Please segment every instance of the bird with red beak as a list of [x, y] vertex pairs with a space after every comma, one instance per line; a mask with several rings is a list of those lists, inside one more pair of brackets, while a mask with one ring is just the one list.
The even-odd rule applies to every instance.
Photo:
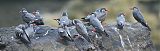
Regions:
[[96, 16], [99, 20], [100, 22], [101, 20], [101, 23], [106, 20], [104, 19], [107, 17], [108, 11], [106, 8], [100, 8], [98, 9], [94, 12], [97, 16]]
[[108, 38], [109, 36], [105, 30], [104, 29], [101, 23], [101, 20], [100, 22], [96, 16], [97, 16], [94, 12], [88, 15], [91, 16], [83, 19], [88, 19], [89, 24], [88, 22], [88, 24], [92, 25], [95, 29], [97, 31], [94, 31], [100, 34], [98, 35], [102, 36], [104, 33]]

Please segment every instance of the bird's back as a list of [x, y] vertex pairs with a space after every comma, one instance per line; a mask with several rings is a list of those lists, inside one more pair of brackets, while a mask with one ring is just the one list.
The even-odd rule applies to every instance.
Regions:
[[138, 11], [133, 11], [133, 17], [139, 22], [144, 22], [144, 18], [140, 12], [141, 11], [136, 10]]
[[104, 29], [100, 21], [95, 17], [90, 19], [90, 23], [91, 23], [94, 28], [95, 26], [95, 28], [103, 31]]

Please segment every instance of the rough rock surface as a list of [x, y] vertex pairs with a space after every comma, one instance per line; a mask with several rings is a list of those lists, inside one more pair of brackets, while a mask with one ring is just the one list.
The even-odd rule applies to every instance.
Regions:
[[[69, 42], [69, 43], [69, 45], [64, 44], [67, 43], [68, 43], [61, 40], [59, 40], [59, 37], [58, 32], [56, 28], [52, 28], [47, 26], [41, 26], [42, 29], [38, 33], [33, 35], [34, 36], [30, 36], [31, 40], [32, 43], [27, 46], [22, 43], [22, 42], [15, 38], [15, 27], [10, 27], [0, 28], [0, 50], [5, 51], [78, 51], [78, 48], [84, 47], [82, 48], [88, 48], [88, 46], [90, 46], [94, 45], [96, 50], [99, 51], [154, 51], [153, 44], [151, 40], [150, 33], [147, 29], [148, 28], [143, 27], [141, 24], [137, 23], [138, 24], [126, 24], [123, 30], [118, 30], [116, 27], [116, 25], [108, 25], [104, 26], [104, 27], [106, 31], [110, 36], [108, 37], [103, 36], [102, 39], [96, 38], [95, 38], [94, 34], [96, 34], [96, 33], [89, 31], [89, 33], [91, 37], [93, 42], [92, 44], [88, 44], [84, 42], [84, 43], [79, 40], [75, 40], [75, 42]], [[72, 31], [70, 32], [76, 34], [76, 32]], [[48, 32], [46, 31], [49, 30]], [[93, 51], [92, 49], [91, 51]], [[46, 34], [47, 33], [49, 34]]]

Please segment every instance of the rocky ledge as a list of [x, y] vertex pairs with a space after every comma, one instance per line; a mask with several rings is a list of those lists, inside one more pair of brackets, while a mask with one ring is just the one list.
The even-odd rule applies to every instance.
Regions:
[[[47, 26], [40, 26], [42, 31], [39, 33], [33, 35], [35, 36], [30, 36], [31, 40], [32, 43], [27, 46], [17, 39], [15, 37], [15, 27], [10, 27], [0, 28], [0, 50], [5, 51], [80, 51], [77, 49], [84, 49], [89, 47], [93, 45], [96, 48], [93, 50], [88, 50], [91, 51], [154, 51], [153, 44], [151, 40], [150, 33], [151, 32], [146, 29], [148, 28], [143, 27], [141, 24], [137, 23], [135, 24], [126, 24], [123, 30], [118, 30], [114, 24], [112, 25], [105, 25], [104, 27], [106, 31], [110, 36], [109, 37], [105, 37], [105, 36], [100, 39], [96, 38], [95, 37], [93, 32], [89, 31], [89, 33], [91, 36], [90, 38], [92, 39], [93, 43], [91, 44], [84, 41], [78, 40], [73, 41], [75, 42], [69, 42], [69, 45], [66, 45], [64, 41], [60, 40], [58, 32], [56, 28], [54, 28]], [[71, 30], [71, 33], [77, 33], [73, 30]], [[50, 30], [46, 33], [48, 34], [44, 33], [48, 30]], [[86, 51], [85, 49], [84, 51]]]

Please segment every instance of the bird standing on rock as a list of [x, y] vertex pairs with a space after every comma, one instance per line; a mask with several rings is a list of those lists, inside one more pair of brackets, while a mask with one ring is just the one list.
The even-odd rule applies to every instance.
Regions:
[[[95, 13], [98, 20], [102, 22], [101, 23], [104, 21], [107, 16], [106, 16], [108, 12], [108, 10], [104, 8], [100, 8], [98, 9], [94, 12], [92, 13]], [[91, 17], [91, 15], [88, 15], [87, 17], [83, 18], [82, 17], [83, 21], [89, 21], [89, 19], [87, 19]]]
[[96, 14], [95, 13], [91, 13], [89, 16], [91, 17], [81, 18], [84, 19], [89, 20], [89, 24], [90, 24], [95, 28], [96, 32], [100, 33], [101, 37], [103, 33], [104, 35], [105, 33], [108, 37], [109, 36], [104, 29], [101, 23], [96, 16]]
[[22, 42], [26, 44], [30, 44], [31, 43], [30, 39], [25, 30], [25, 25], [18, 25], [20, 26], [16, 27], [16, 31], [17, 29], [16, 33], [16, 37], [22, 41]]
[[56, 20], [58, 22], [61, 27], [70, 26], [71, 26], [71, 21], [68, 17], [68, 16], [67, 12], [63, 12], [62, 15], [62, 17], [58, 19], [53, 19]]
[[39, 11], [40, 10], [37, 10], [33, 12], [33, 14], [35, 17], [33, 24], [34, 23], [37, 25], [44, 25], [43, 19], [40, 14]]
[[[60, 27], [63, 29], [63, 35], [66, 35], [64, 36], [63, 37], [63, 38], [67, 38], [69, 40], [73, 41], [73, 39], [72, 39], [70, 31], [68, 26], [71, 26], [71, 21], [68, 17], [68, 16], [67, 12], [63, 12], [61, 18], [57, 19], [53, 19], [55, 20], [59, 23]], [[61, 31], [62, 31], [62, 30], [61, 29]]]
[[108, 10], [105, 8], [101, 8], [97, 9], [94, 13], [96, 14], [96, 16], [99, 20], [100, 22], [101, 20], [101, 23], [104, 21], [107, 16]]
[[22, 16], [23, 21], [29, 25], [34, 19], [36, 17], [31, 13], [29, 13], [25, 8], [21, 8], [23, 9], [19, 12], [23, 15]]
[[67, 40], [71, 41], [72, 39], [70, 36], [70, 34], [69, 36], [65, 29], [61, 28], [58, 28], [58, 30], [60, 37], [66, 40]]
[[73, 23], [74, 26], [75, 24], [77, 32], [84, 37], [87, 41], [91, 42], [91, 39], [90, 39], [86, 28], [82, 21], [79, 20], [79, 19], [75, 19], [72, 21]]
[[120, 13], [117, 18], [117, 28], [119, 29], [123, 29], [123, 28], [125, 24], [125, 18], [123, 17], [125, 17], [124, 13]]
[[137, 7], [132, 7], [134, 8], [130, 9], [133, 10], [132, 14], [133, 12], [133, 17], [140, 23], [144, 26], [148, 28], [149, 31], [151, 31], [151, 29], [147, 24], [145, 21], [143, 16], [140, 11]]

